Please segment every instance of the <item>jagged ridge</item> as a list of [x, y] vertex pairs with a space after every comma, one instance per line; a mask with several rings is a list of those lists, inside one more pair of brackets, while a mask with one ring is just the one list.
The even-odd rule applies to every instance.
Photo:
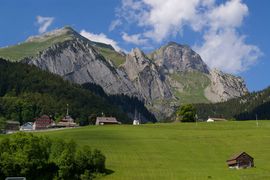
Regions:
[[[23, 62], [34, 65], [48, 71], [58, 74], [67, 79], [80, 84], [89, 82], [97, 84], [101, 86], [107, 94], [125, 94], [131, 96], [135, 96], [144, 101], [148, 107], [153, 112], [160, 118], [164, 118], [170, 115], [179, 104], [184, 103], [192, 103], [215, 102], [225, 101], [232, 98], [241, 96], [247, 93], [246, 86], [241, 78], [226, 74], [216, 70], [210, 70], [197, 53], [193, 51], [190, 47], [171, 42], [157, 50], [146, 56], [142, 51], [136, 48], [126, 55], [115, 51], [110, 45], [100, 43], [96, 43], [85, 38], [69, 27], [66, 27], [43, 35], [29, 38], [24, 44], [30, 43], [34, 43], [44, 48], [44, 42], [49, 42], [52, 44], [46, 43], [46, 48], [41, 50], [34, 56], [29, 56], [23, 58]], [[19, 45], [8, 48], [0, 49], [0, 57], [14, 48], [23, 48]]]

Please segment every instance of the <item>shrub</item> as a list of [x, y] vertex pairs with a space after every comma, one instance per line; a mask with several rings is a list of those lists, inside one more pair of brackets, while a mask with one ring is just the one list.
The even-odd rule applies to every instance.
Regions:
[[86, 179], [92, 177], [97, 173], [101, 173], [105, 172], [105, 156], [98, 150], [92, 151], [89, 146], [84, 146], [80, 149], [78, 149], [76, 144], [74, 141], [52, 140], [47, 137], [35, 136], [30, 133], [24, 133], [20, 132], [5, 138], [0, 142], [0, 179], [3, 179], [8, 176], [24, 176], [28, 179]]

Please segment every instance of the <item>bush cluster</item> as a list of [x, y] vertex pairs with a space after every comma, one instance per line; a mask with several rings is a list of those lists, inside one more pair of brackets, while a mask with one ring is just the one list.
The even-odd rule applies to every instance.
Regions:
[[66, 141], [58, 139], [54, 140], [44, 136], [35, 136], [31, 133], [24, 133], [20, 132], [4, 138], [0, 143], [0, 179], [5, 179], [5, 177], [11, 177], [22, 176], [28, 179], [92, 179], [97, 174], [105, 173], [105, 156], [98, 150], [91, 150], [89, 146], [85, 146], [78, 148], [76, 143], [72, 140]]

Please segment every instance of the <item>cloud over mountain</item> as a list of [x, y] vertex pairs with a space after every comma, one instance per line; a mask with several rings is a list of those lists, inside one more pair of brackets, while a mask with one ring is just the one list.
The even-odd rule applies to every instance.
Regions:
[[49, 17], [37, 16], [36, 19], [38, 26], [39, 24], [39, 28], [38, 30], [40, 34], [46, 32], [49, 26], [53, 23], [54, 19], [54, 17]]
[[116, 51], [120, 51], [122, 49], [118, 46], [117, 42], [112, 39], [109, 38], [104, 34], [103, 33], [97, 34], [92, 33], [85, 30], [81, 30], [80, 32], [80, 36], [81, 35], [88, 39], [92, 41], [99, 42], [112, 45], [113, 47]]
[[150, 41], [155, 44], [158, 44], [163, 41], [169, 40], [169, 38], [177, 36], [188, 28], [201, 35], [202, 41], [194, 45], [194, 47], [201, 55], [204, 61], [212, 68], [218, 68], [231, 73], [238, 73], [247, 69], [253, 64], [257, 62], [258, 59], [262, 54], [260, 50], [257, 46], [246, 43], [246, 35], [240, 33], [239, 29], [242, 25], [246, 16], [248, 16], [249, 12], [247, 5], [240, 0], [231, 0], [219, 4], [217, 0], [159, 0], [122, 0], [122, 5], [116, 11], [116, 19], [111, 30], [121, 26], [126, 23], [133, 24], [141, 29], [136, 34], [127, 36], [129, 35], [126, 31], [122, 37], [124, 41], [139, 45], [143, 45], [143, 43]]

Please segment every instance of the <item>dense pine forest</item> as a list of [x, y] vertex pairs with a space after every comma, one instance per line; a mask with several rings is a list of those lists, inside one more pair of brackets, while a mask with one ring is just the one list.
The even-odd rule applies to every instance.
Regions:
[[136, 107], [142, 114], [146, 118], [151, 121], [156, 121], [155, 117], [144, 107], [143, 103], [136, 98], [131, 98], [124, 96], [107, 96], [99, 86], [88, 84], [81, 86], [64, 80], [59, 76], [41, 70], [35, 67], [20, 63], [12, 63], [8, 62], [3, 59], [0, 59], [0, 120], [15, 120], [21, 123], [32, 121], [37, 117], [43, 114], [52, 115], [56, 120], [61, 118], [66, 113], [66, 105], [69, 104], [70, 114], [79, 123], [84, 124], [93, 123], [95, 117], [99, 116], [103, 113], [107, 116], [114, 116], [123, 123], [129, 123], [133, 120], [128, 114], [134, 113]]
[[242, 97], [232, 99], [226, 102], [211, 104], [199, 104], [195, 105], [199, 118], [203, 119], [207, 119], [209, 117], [207, 116], [218, 117], [224, 117], [228, 119], [243, 120], [252, 120], [256, 119], [256, 115], [258, 119], [270, 119], [270, 87], [267, 88], [261, 91], [251, 93]]

